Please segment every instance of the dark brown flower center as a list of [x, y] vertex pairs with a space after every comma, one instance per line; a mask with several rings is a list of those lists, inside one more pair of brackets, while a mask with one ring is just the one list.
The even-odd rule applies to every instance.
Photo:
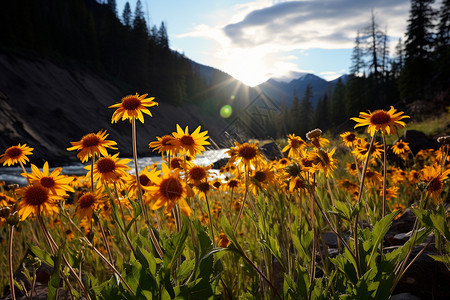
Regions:
[[402, 149], [406, 146], [402, 143], [398, 143], [397, 148]]
[[238, 151], [239, 156], [246, 160], [250, 160], [254, 158], [257, 154], [257, 152], [255, 148], [249, 145], [244, 145], [240, 147]]
[[428, 190], [431, 192], [437, 192], [441, 190], [443, 186], [443, 185], [439, 177], [436, 177], [432, 179], [428, 187]]
[[135, 110], [141, 105], [141, 101], [138, 97], [134, 96], [128, 96], [122, 99], [122, 107], [127, 110]]
[[304, 187], [304, 182], [302, 180], [298, 179], [296, 179], [295, 188], [295, 189], [299, 189]]
[[356, 135], [352, 133], [351, 133], [347, 135], [346, 138], [347, 141], [352, 142], [356, 139]]
[[183, 193], [183, 188], [181, 183], [178, 179], [170, 177], [171, 178], [164, 179], [161, 183], [159, 188], [159, 192], [167, 199], [171, 201], [175, 201], [179, 198], [180, 198]]
[[81, 197], [79, 198], [78, 203], [79, 207], [82, 209], [90, 208], [96, 201], [96, 199], [94, 195], [90, 193], [86, 193]]
[[289, 160], [282, 158], [284, 159], [282, 159], [278, 162], [282, 165], [287, 165], [288, 161]]
[[222, 184], [218, 181], [217, 181], [213, 183], [213, 185], [215, 188], [219, 188], [221, 185]]
[[302, 158], [304, 159], [301, 159], [301, 163], [303, 167], [312, 167], [313, 161], [306, 158]]
[[104, 158], [102, 158], [97, 161], [97, 168], [99, 172], [103, 174], [107, 173], [112, 172], [115, 170], [116, 166], [115, 162], [113, 159], [106, 157]]
[[391, 120], [391, 118], [389, 114], [386, 111], [382, 110], [378, 110], [371, 114], [370, 119], [371, 124], [376, 125], [384, 125], [388, 124]]
[[98, 136], [95, 134], [91, 133], [83, 137], [81, 141], [81, 144], [83, 148], [94, 147], [98, 146], [100, 144], [100, 140]]
[[296, 138], [290, 140], [291, 148], [296, 149], [300, 147], [303, 143], [300, 139]]
[[40, 181], [40, 183], [43, 187], [48, 188], [54, 187], [55, 186], [55, 182], [53, 178], [49, 176], [45, 176], [47, 177], [42, 177]]
[[164, 146], [171, 145], [171, 141], [174, 139], [170, 136], [167, 135], [162, 137], [160, 142], [162, 146]]
[[183, 145], [188, 146], [193, 145], [195, 142], [193, 138], [191, 138], [193, 137], [189, 135], [185, 135], [180, 138], [180, 141]]
[[142, 173], [139, 177], [139, 181], [142, 186], [148, 186], [151, 181], [150, 180], [147, 175], [143, 174]]
[[258, 181], [258, 182], [262, 182], [266, 180], [267, 176], [264, 172], [260, 171], [256, 171], [254, 177], [252, 177]]
[[231, 180], [228, 182], [228, 186], [231, 188], [233, 188], [237, 187], [238, 183], [238, 181], [236, 180]]
[[25, 196], [25, 202], [30, 205], [37, 206], [43, 204], [49, 200], [49, 196], [48, 192], [44, 187], [40, 186], [29, 186], [26, 191]]
[[205, 178], [206, 178], [207, 174], [204, 168], [200, 167], [194, 167], [190, 169], [189, 174], [190, 178], [193, 180], [201, 180]]
[[200, 191], [205, 193], [209, 191], [210, 190], [210, 186], [209, 183], [205, 182], [201, 182], [203, 183], [200, 183], [197, 187]]
[[181, 170], [182, 166], [181, 164], [182, 160], [178, 158], [175, 158], [171, 160], [170, 165], [171, 169], [175, 169], [180, 168]]
[[5, 153], [5, 157], [6, 156], [12, 159], [18, 158], [23, 152], [21, 148], [14, 146], [15, 147], [8, 148]]

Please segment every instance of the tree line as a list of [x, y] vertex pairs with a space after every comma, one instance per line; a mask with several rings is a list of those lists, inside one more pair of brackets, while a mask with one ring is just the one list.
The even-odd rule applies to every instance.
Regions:
[[167, 102], [178, 105], [185, 102], [200, 103], [207, 98], [199, 90], [208, 88], [208, 83], [195, 68], [192, 62], [183, 55], [170, 49], [166, 25], [163, 21], [159, 26], [147, 22], [141, 0], [137, 0], [134, 12], [131, 11], [130, 4], [126, 3], [122, 13], [119, 18], [115, 0], [16, 0], [0, 2], [0, 50], [33, 57], [44, 57], [66, 66], [75, 65], [82, 66], [103, 74], [127, 92], [138, 91], [148, 91]]
[[333, 90], [323, 95], [314, 106], [311, 102], [312, 92], [310, 85], [301, 98], [294, 94], [294, 101], [291, 107], [284, 107], [278, 119], [274, 121], [273, 126], [278, 126], [278, 131], [281, 135], [292, 132], [302, 136], [311, 129], [316, 128], [338, 132], [352, 127], [347, 118], [357, 115], [361, 111], [385, 109], [392, 105], [406, 109], [417, 101], [442, 108], [450, 102], [450, 0], [444, 0], [438, 9], [434, 10], [432, 6], [434, 0], [412, 0], [405, 39], [399, 39], [393, 54], [389, 53], [387, 28], [382, 28], [376, 20], [376, 15], [373, 11], [368, 25], [357, 32], [351, 59], [350, 73], [345, 82], [338, 80]]

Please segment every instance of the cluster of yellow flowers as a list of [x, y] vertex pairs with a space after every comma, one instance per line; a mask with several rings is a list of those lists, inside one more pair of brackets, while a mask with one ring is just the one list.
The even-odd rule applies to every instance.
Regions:
[[[320, 128], [306, 133], [306, 141], [294, 134], [288, 134], [287, 144], [282, 150], [286, 157], [272, 161], [267, 160], [260, 152], [257, 144], [237, 143], [226, 152], [230, 157], [227, 164], [220, 169], [221, 177], [211, 176], [211, 166], [199, 166], [191, 161], [205, 150], [205, 146], [209, 145], [207, 131], [202, 132], [200, 125], [190, 134], [188, 126], [184, 129], [177, 124], [176, 129], [172, 134], [159, 137], [148, 146], [162, 155], [164, 161], [159, 169], [156, 164], [143, 168], [137, 177], [129, 173], [131, 159], [120, 159], [118, 153], [111, 155], [108, 151], [117, 150], [115, 141], [107, 140], [108, 134], [103, 130], [85, 135], [66, 150], [78, 150], [77, 157], [84, 163], [91, 161], [86, 167], [87, 175], [81, 178], [62, 175], [59, 167], [50, 172], [48, 162], [44, 163], [42, 171], [35, 165], [31, 164], [31, 173], [26, 172], [24, 166], [33, 150], [25, 144], [10, 147], [0, 157], [0, 162], [7, 165], [21, 164], [28, 186], [17, 189], [19, 214], [22, 220], [33, 214], [57, 212], [57, 203], [76, 191], [75, 196], [76, 210], [80, 218], [91, 219], [93, 211], [108, 211], [108, 197], [114, 197], [121, 207], [130, 205], [129, 201], [135, 201], [142, 197], [144, 203], [154, 212], [164, 206], [168, 225], [173, 224], [173, 208], [177, 204], [183, 213], [190, 215], [194, 204], [188, 200], [194, 197], [207, 198], [209, 191], [216, 191], [222, 200], [222, 193], [229, 196], [228, 204], [216, 200], [211, 210], [217, 218], [222, 212], [222, 206], [226, 205], [225, 213], [229, 214], [242, 208], [244, 193], [257, 194], [259, 190], [272, 188], [295, 194], [300, 194], [315, 186], [317, 178], [321, 173], [326, 178], [332, 178], [338, 162], [333, 156], [336, 149], [327, 148], [331, 141], [323, 137]], [[341, 186], [357, 199], [365, 161], [367, 165], [364, 175], [368, 189], [383, 195], [383, 176], [380, 170], [380, 160], [384, 152], [384, 146], [373, 140], [369, 142], [352, 132], [340, 134], [344, 144], [355, 157], [355, 163], [347, 163], [348, 178], [338, 180]], [[442, 190], [443, 182], [450, 173], [448, 166], [449, 158], [444, 150], [437, 150], [433, 154], [420, 152], [414, 157], [415, 161], [432, 157], [435, 161], [430, 165], [415, 164], [409, 172], [393, 166], [386, 170], [389, 180], [384, 190], [386, 199], [397, 198], [400, 182], [408, 182], [411, 186], [421, 182], [427, 183], [427, 190], [436, 200]], [[380, 131], [382, 135], [395, 133], [397, 127], [405, 126], [403, 113], [392, 108], [388, 111], [380, 110], [370, 113], [361, 113], [359, 118], [351, 118], [357, 122], [355, 127], [366, 126], [369, 134], [373, 137]], [[124, 97], [121, 102], [109, 107], [117, 109], [112, 116], [112, 123], [122, 120], [129, 120], [134, 125], [135, 119], [144, 122], [143, 113], [152, 116], [148, 108], [159, 104], [152, 98], [137, 94]], [[411, 154], [408, 143], [400, 140], [392, 146], [393, 153], [404, 160]], [[12, 207], [14, 200], [2, 193], [0, 206]], [[211, 216], [197, 211], [197, 215], [204, 224], [209, 223]]]

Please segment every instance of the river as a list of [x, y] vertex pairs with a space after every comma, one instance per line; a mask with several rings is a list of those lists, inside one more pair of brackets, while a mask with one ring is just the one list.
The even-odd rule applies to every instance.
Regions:
[[[18, 166], [12, 166], [10, 167], [0, 167], [0, 181], [4, 181], [8, 184], [16, 183], [22, 186], [27, 184], [26, 179], [20, 175], [22, 173], [22, 169]], [[225, 152], [229, 149], [220, 149], [218, 150], [210, 150], [204, 151], [202, 155], [197, 157], [193, 162], [198, 165], [205, 166], [213, 163], [222, 158], [229, 157]], [[80, 163], [71, 165], [63, 166], [62, 174], [67, 175], [75, 175], [79, 176], [84, 175], [88, 172], [84, 167], [89, 164], [82, 164]], [[161, 166], [162, 160], [161, 156], [155, 156], [149, 157], [138, 158], [138, 166], [139, 170], [143, 170], [146, 166], [157, 162], [159, 167]], [[134, 165], [132, 161], [128, 164], [131, 168], [130, 172], [134, 175]], [[31, 172], [31, 169], [28, 164], [26, 167], [27, 172]], [[57, 167], [51, 166], [50, 165], [50, 172]], [[42, 166], [38, 166], [42, 171]], [[210, 170], [214, 173], [216, 170]]]

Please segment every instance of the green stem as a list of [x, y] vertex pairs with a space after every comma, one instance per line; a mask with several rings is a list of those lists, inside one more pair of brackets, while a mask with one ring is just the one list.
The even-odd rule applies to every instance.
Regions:
[[236, 221], [234, 227], [234, 231], [236, 234], [237, 227], [239, 223], [241, 216], [243, 212], [246, 200], [248, 193], [248, 174], [247, 165], [246, 163], [244, 168], [245, 170], [245, 190], [243, 202], [241, 207]]
[[204, 195], [206, 199], [207, 206], [209, 218], [210, 229], [211, 233], [211, 237], [214, 249], [215, 247], [215, 243], [214, 232], [213, 228], [212, 217], [209, 202], [206, 191], [205, 193], [204, 191]]
[[11, 299], [13, 300], [17, 299], [15, 297], [15, 292], [13, 274], [13, 245], [14, 225], [10, 225], [9, 240], [8, 254], [9, 274], [10, 287], [11, 295]]
[[[56, 254], [58, 251], [58, 247], [50, 234], [47, 229], [41, 215], [40, 211], [40, 207], [38, 207], [38, 211], [37, 215], [41, 228], [53, 254]], [[87, 299], [91, 300], [91, 298], [86, 288], [81, 280], [78, 276], [75, 271], [72, 267], [68, 262], [66, 258], [63, 253], [62, 257], [65, 264], [68, 268], [70, 272], [77, 282], [85, 294]], [[62, 277], [63, 277], [66, 282], [67, 278], [63, 275]], [[69, 284], [67, 280], [68, 286], [72, 286]], [[61, 269], [61, 273], [63, 273], [62, 271]]]
[[160, 257], [162, 259], [164, 258], [164, 254], [151, 227], [147, 210], [143, 200], [141, 187], [139, 178], [139, 174], [137, 162], [137, 153], [136, 130], [136, 123], [134, 118], [132, 118], [132, 140], [133, 156], [135, 168], [135, 173], [136, 181], [138, 192], [138, 198], [140, 202], [141, 208], [144, 214], [145, 222], [149, 230], [150, 237], [154, 246]]
[[[382, 213], [382, 218], [385, 216], [386, 212], [386, 190], [387, 180], [386, 176], [387, 170], [387, 148], [385, 135], [384, 131], [382, 132], [383, 146], [384, 151], [383, 156], [383, 186]], [[381, 250], [382, 248], [382, 242], [381, 244]]]

